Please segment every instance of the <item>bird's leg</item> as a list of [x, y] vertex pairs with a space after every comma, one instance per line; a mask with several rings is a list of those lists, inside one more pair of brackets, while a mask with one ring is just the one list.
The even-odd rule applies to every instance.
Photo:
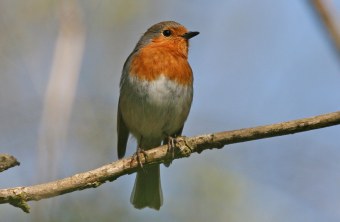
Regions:
[[168, 142], [167, 140], [168, 144], [167, 143], [168, 147], [168, 151], [167, 149], [168, 153], [172, 154], [171, 155], [172, 160], [173, 159], [175, 155], [175, 148], [176, 138], [171, 136], [168, 136]]
[[168, 148], [167, 149], [167, 154], [171, 156], [170, 157], [168, 161], [164, 162], [164, 165], [168, 167], [172, 162], [173, 158], [174, 160], [175, 155], [175, 151], [176, 145], [175, 146], [176, 141], [176, 137], [171, 136], [167, 136], [165, 140], [164, 139], [164, 144], [167, 144]]
[[144, 169], [143, 166], [143, 165], [141, 161], [141, 156], [142, 154], [145, 160], [147, 159], [147, 154], [139, 145], [137, 148], [136, 154], [135, 152], [137, 158], [138, 166], [139, 164], [140, 168]]
[[146, 161], [147, 157], [147, 153], [142, 149], [140, 144], [142, 143], [142, 136], [139, 142], [137, 147], [137, 151], [133, 154], [133, 158], [131, 159], [131, 163], [135, 158], [137, 162], [140, 167], [140, 168], [144, 170], [143, 165], [141, 159], [141, 155], [143, 155]]

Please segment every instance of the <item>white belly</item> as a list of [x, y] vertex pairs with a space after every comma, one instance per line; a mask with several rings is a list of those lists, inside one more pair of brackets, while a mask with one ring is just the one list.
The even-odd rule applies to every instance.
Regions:
[[148, 82], [150, 81], [141, 80], [135, 77], [129, 77], [122, 88], [120, 98], [120, 106], [123, 118], [127, 126], [133, 135], [138, 138], [139, 137], [162, 140], [167, 136], [172, 135], [182, 127], [189, 113], [192, 101], [193, 93], [192, 85], [181, 85], [168, 79], [162, 75], [158, 79]]

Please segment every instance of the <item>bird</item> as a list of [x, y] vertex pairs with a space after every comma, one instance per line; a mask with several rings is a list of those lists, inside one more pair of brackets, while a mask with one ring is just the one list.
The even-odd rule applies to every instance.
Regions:
[[[117, 147], [118, 158], [120, 159], [124, 157], [126, 150], [127, 142], [131, 133], [137, 142], [137, 158], [139, 153], [158, 146], [165, 143], [170, 139], [181, 135], [186, 120], [192, 105], [193, 95], [193, 73], [188, 61], [189, 40], [200, 33], [196, 31], [189, 31], [182, 25], [174, 21], [164, 21], [153, 25], [142, 35], [132, 52], [128, 57], [124, 64], [120, 81], [120, 91], [117, 114], [117, 132], [118, 136]], [[150, 165], [138, 170], [130, 200], [131, 204], [138, 209], [148, 208], [159, 210], [163, 203], [163, 198], [160, 177], [160, 165]]]

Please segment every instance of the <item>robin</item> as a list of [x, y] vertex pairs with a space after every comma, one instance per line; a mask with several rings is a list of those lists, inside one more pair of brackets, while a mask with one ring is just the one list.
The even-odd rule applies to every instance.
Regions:
[[[188, 55], [189, 39], [199, 34], [199, 32], [190, 32], [185, 27], [178, 23], [173, 21], [164, 21], [151, 26], [140, 39], [132, 52], [127, 59], [124, 65], [120, 82], [120, 94], [117, 114], [118, 148], [118, 158], [122, 158], [125, 154], [127, 142], [130, 133], [137, 139], [137, 157], [140, 152], [159, 146], [162, 142], [166, 143], [171, 139], [181, 135], [184, 124], [188, 116], [191, 107], [193, 96], [193, 77], [192, 70], [188, 62]], [[137, 172], [136, 178], [130, 201], [136, 209], [141, 209], [147, 207], [159, 210], [163, 202], [160, 178], [160, 169], [159, 165], [153, 165]]]

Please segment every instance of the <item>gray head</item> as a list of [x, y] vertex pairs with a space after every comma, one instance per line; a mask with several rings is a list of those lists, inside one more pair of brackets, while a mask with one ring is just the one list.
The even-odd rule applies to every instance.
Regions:
[[154, 41], [155, 42], [165, 42], [171, 40], [169, 41], [183, 40], [187, 41], [191, 38], [199, 34], [199, 32], [191, 32], [187, 30], [184, 26], [176, 22], [172, 21], [165, 21], [155, 24], [148, 29], [140, 39], [137, 44], [134, 51], [136, 51]]

